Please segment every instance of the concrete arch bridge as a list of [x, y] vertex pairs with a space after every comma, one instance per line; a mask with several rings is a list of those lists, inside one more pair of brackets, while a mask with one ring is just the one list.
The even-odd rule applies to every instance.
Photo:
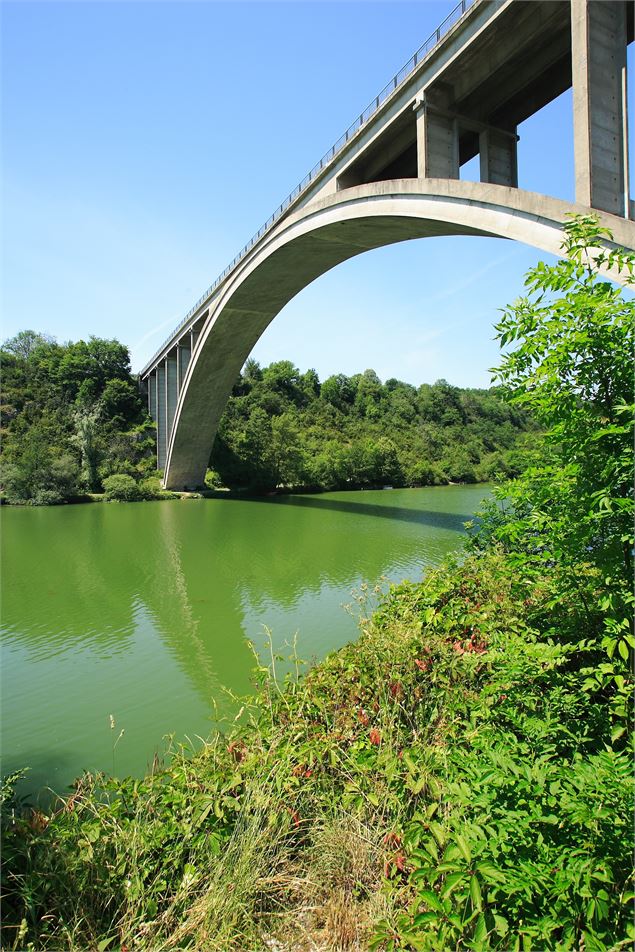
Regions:
[[[626, 46], [633, 38], [633, 3], [609, 0], [461, 0], [441, 26], [263, 226], [193, 308], [140, 374], [157, 428], [158, 466], [165, 469], [164, 485], [178, 490], [202, 485], [219, 420], [242, 366], [265, 328], [294, 295], [334, 266], [367, 250], [410, 239], [446, 235], [479, 235], [511, 238], [558, 255], [567, 213], [595, 214], [613, 234], [616, 243], [635, 250], [635, 207], [629, 194], [627, 145]], [[576, 204], [517, 188], [517, 125], [573, 84]], [[459, 167], [479, 154], [481, 182], [459, 181]]]

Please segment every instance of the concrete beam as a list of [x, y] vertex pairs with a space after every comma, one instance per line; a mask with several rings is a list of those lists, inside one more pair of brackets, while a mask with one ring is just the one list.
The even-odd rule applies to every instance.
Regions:
[[619, 0], [572, 0], [571, 15], [571, 33], [573, 80], [575, 181], [577, 202], [624, 217], [629, 217], [626, 75], [627, 20], [625, 4]]

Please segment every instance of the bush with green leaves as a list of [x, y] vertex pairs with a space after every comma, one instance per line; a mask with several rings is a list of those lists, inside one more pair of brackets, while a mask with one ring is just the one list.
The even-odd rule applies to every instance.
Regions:
[[125, 474], [114, 474], [103, 480], [105, 496], [107, 500], [128, 502], [142, 500], [144, 496], [141, 488], [131, 475]]

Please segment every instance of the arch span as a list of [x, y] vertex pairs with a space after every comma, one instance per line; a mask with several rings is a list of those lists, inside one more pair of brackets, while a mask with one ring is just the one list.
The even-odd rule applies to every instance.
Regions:
[[164, 484], [173, 489], [193, 488], [202, 484], [220, 417], [244, 362], [269, 323], [299, 291], [336, 265], [367, 250], [415, 238], [455, 235], [493, 236], [513, 239], [559, 255], [563, 224], [568, 213], [596, 214], [613, 233], [616, 243], [635, 249], [635, 223], [549, 197], [504, 186], [443, 179], [405, 179], [373, 183], [346, 189], [306, 205], [282, 221], [232, 275], [214, 299], [185, 376], [177, 404], [166, 460]]

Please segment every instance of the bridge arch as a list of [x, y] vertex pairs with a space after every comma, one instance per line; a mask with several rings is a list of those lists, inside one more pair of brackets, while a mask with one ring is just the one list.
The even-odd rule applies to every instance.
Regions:
[[563, 224], [568, 213], [594, 214], [613, 232], [615, 243], [635, 248], [635, 224], [620, 217], [515, 188], [498, 185], [442, 179], [409, 179], [376, 182], [346, 189], [313, 202], [284, 218], [237, 268], [213, 300], [181, 386], [167, 452], [164, 481], [167, 488], [184, 489], [202, 485], [220, 418], [242, 366], [267, 326], [296, 294], [334, 266], [368, 250], [415, 238], [455, 235], [471, 235], [510, 238], [556, 255], [560, 253]]

